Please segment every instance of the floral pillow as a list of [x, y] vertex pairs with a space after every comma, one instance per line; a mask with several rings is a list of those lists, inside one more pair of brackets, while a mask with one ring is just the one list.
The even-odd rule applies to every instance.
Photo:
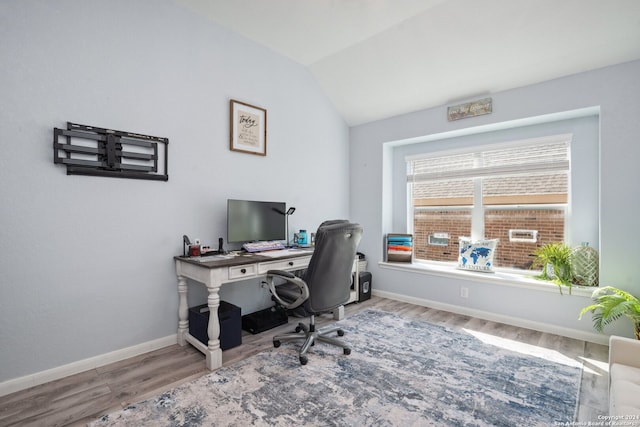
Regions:
[[486, 272], [493, 272], [493, 261], [498, 239], [488, 239], [472, 242], [471, 238], [463, 237], [459, 237], [459, 247], [458, 268], [466, 270]]

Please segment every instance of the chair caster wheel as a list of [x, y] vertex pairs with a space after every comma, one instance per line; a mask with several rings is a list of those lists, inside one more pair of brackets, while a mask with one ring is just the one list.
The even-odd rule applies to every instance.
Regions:
[[274, 340], [273, 342], [273, 346], [276, 348], [280, 347], [281, 343], [279, 340]]
[[300, 355], [299, 360], [301, 364], [302, 365], [306, 365], [308, 361], [308, 358], [305, 356], [301, 356]]
[[296, 326], [295, 331], [297, 333], [298, 333], [303, 329], [299, 326]]
[[341, 337], [344, 336], [345, 333], [344, 332], [342, 329], [338, 329], [337, 331], [337, 335]]
[[351, 349], [347, 348], [343, 349], [343, 354], [346, 355], [350, 355], [351, 353]]

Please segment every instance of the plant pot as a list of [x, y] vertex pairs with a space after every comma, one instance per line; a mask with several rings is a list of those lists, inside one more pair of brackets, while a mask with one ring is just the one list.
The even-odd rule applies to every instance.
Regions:
[[549, 279], [553, 279], [556, 277], [555, 274], [554, 267], [551, 263], [547, 263], [545, 266], [545, 268], [546, 274]]
[[546, 271], [546, 273], [549, 279], [553, 279], [557, 278], [561, 279], [566, 276], [566, 273], [570, 270], [564, 266], [555, 266], [551, 263], [547, 263], [545, 267]]

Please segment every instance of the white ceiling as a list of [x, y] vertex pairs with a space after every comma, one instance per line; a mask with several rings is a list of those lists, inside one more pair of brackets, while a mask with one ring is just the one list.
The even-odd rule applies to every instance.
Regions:
[[640, 58], [640, 0], [174, 0], [213, 21], [296, 61], [309, 69], [349, 125], [355, 125], [435, 106], [473, 100], [496, 92]]

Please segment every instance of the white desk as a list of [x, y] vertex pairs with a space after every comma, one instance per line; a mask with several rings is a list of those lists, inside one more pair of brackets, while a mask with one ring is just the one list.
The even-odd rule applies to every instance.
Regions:
[[[266, 275], [267, 270], [296, 270], [306, 268], [311, 258], [312, 250], [296, 249], [278, 252], [272, 251], [265, 255], [255, 254], [249, 254], [225, 258], [219, 257], [201, 257], [175, 257], [179, 296], [178, 323], [178, 344], [183, 347], [188, 342], [206, 355], [206, 365], [208, 369], [213, 370], [222, 366], [222, 352], [219, 341], [220, 329], [217, 313], [220, 301], [218, 292], [222, 284], [256, 278]], [[187, 279], [203, 284], [208, 288], [208, 306], [210, 310], [208, 329], [209, 340], [207, 347], [189, 333], [187, 291], [188, 293]]]

